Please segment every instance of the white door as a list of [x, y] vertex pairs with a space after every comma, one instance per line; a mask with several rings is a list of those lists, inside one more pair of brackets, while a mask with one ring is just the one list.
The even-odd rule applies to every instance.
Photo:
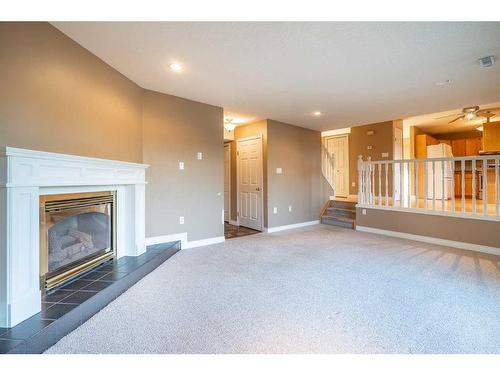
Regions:
[[262, 142], [261, 137], [252, 138], [237, 140], [238, 165], [238, 171], [237, 175], [238, 183], [238, 201], [239, 225], [258, 230], [262, 230], [262, 216], [263, 210], [262, 206], [263, 190], [263, 173]]
[[229, 221], [230, 205], [230, 157], [231, 159], [230, 152], [230, 144], [225, 144], [224, 147], [224, 221]]
[[348, 136], [346, 135], [328, 138], [326, 139], [327, 151], [334, 156], [335, 164], [335, 178], [336, 196], [347, 197], [349, 194], [349, 171]]
[[[394, 155], [393, 160], [403, 160], [403, 136], [402, 129], [398, 128], [394, 128]], [[402, 190], [401, 192], [402, 180], [403, 176], [401, 174], [401, 164], [397, 163], [399, 164], [395, 164], [394, 175], [394, 182], [393, 180], [394, 188], [394, 201], [401, 201], [401, 196]], [[404, 163], [403, 165], [403, 172], [405, 172]]]

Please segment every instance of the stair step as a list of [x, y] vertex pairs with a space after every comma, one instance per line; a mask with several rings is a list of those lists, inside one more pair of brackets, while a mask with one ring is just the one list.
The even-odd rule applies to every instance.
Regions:
[[331, 225], [338, 226], [353, 229], [355, 228], [355, 220], [349, 218], [341, 217], [334, 217], [326, 215], [324, 215], [321, 219], [321, 223]]
[[346, 201], [335, 200], [331, 201], [330, 207], [345, 209], [354, 209], [355, 211], [356, 202]]
[[356, 218], [356, 210], [354, 209], [341, 208], [333, 207], [329, 207], [326, 211], [327, 215], [333, 217], [344, 217], [354, 219]]

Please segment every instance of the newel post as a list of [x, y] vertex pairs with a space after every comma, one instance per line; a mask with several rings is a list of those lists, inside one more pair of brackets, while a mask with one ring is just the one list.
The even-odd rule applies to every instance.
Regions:
[[362, 204], [366, 203], [364, 202], [364, 198], [363, 189], [364, 189], [363, 182], [363, 156], [359, 154], [358, 159], [358, 203]]

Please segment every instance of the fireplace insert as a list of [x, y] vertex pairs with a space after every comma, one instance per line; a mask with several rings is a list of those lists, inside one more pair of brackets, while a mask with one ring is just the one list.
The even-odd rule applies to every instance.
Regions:
[[115, 212], [116, 206], [115, 200], [116, 192], [111, 191], [103, 192], [79, 193], [52, 195], [45, 195], [40, 197], [40, 273], [42, 290], [46, 291], [56, 287], [114, 257], [116, 240], [115, 222], [116, 218]]

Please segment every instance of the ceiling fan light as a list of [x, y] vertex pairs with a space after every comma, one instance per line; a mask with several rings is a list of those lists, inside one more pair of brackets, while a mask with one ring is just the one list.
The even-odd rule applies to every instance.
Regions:
[[464, 119], [468, 121], [472, 120], [476, 117], [475, 113], [471, 112], [469, 112], [464, 115]]

